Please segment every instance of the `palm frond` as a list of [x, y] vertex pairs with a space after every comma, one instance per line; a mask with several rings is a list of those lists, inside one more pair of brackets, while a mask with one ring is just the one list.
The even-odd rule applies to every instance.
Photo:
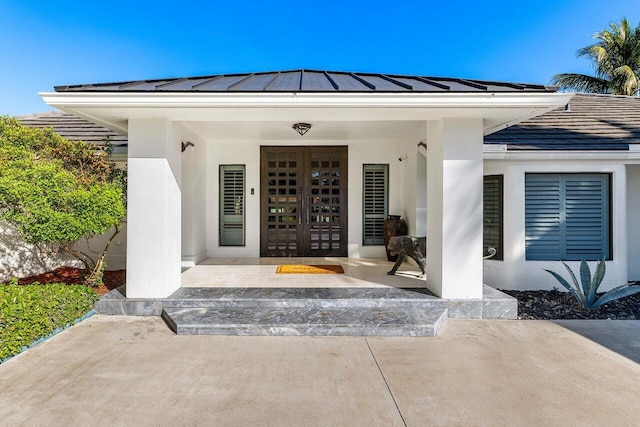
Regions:
[[640, 26], [632, 28], [627, 19], [623, 18], [618, 22], [611, 22], [609, 27], [598, 32], [593, 35], [595, 43], [578, 50], [577, 56], [590, 59], [595, 70], [595, 76], [589, 76], [578, 74], [556, 74], [551, 81], [561, 85], [562, 89], [571, 89], [591, 93], [611, 93], [623, 95], [632, 95], [637, 94], [640, 87]]
[[560, 85], [561, 89], [565, 89], [574, 90], [578, 92], [595, 93], [610, 93], [609, 82], [604, 79], [592, 76], [581, 74], [564, 73], [560, 74], [555, 74], [550, 81], [554, 84]]
[[628, 65], [624, 65], [613, 70], [612, 77], [612, 84], [614, 93], [622, 95], [626, 95], [630, 96], [634, 94], [638, 91], [640, 83], [640, 78]]

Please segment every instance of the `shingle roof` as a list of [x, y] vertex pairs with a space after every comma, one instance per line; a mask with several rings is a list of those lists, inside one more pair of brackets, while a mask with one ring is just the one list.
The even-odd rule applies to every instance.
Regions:
[[485, 137], [485, 144], [506, 144], [509, 150], [628, 150], [630, 144], [640, 144], [640, 98], [624, 96], [585, 94], [576, 94], [571, 100], [567, 109], [561, 108], [528, 120]]
[[344, 72], [309, 70], [293, 70], [287, 71], [235, 74], [225, 74], [196, 77], [130, 81], [125, 82], [55, 86], [56, 92], [118, 92], [122, 91], [141, 92], [416, 92], [420, 93], [439, 92], [557, 92], [558, 86], [511, 83], [451, 78]]
[[127, 147], [127, 137], [96, 124], [71, 114], [58, 111], [53, 112], [37, 113], [15, 117], [22, 123], [27, 126], [37, 128], [53, 128], [54, 131], [63, 137], [70, 140], [81, 140], [91, 144], [104, 145], [108, 138], [114, 147]]

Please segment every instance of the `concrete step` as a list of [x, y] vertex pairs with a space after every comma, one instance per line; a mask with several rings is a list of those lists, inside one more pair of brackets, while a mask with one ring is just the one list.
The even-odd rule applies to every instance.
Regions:
[[448, 317], [448, 308], [430, 309], [395, 307], [337, 307], [327, 308], [305, 307], [226, 307], [222, 308], [200, 307], [163, 307], [162, 316], [172, 330], [178, 334], [229, 335], [327, 336], [434, 336]]

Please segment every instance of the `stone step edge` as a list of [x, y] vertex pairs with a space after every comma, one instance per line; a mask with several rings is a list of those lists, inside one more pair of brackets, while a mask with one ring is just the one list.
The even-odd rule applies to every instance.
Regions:
[[210, 298], [202, 298], [200, 299], [186, 299], [164, 300], [162, 306], [168, 308], [230, 308], [234, 307], [243, 308], [343, 308], [353, 307], [355, 308], [414, 307], [430, 308], [436, 306], [445, 306], [447, 301], [432, 299], [427, 300], [421, 299], [388, 299], [380, 298], [376, 299], [366, 298], [334, 298], [300, 299], [262, 298], [214, 299]]
[[225, 324], [196, 324], [178, 325], [167, 311], [163, 308], [161, 316], [172, 331], [179, 335], [232, 335], [255, 336], [406, 336], [410, 337], [425, 336], [435, 337], [448, 318], [448, 308], [440, 308], [441, 312], [434, 321], [427, 324], [378, 324], [375, 330], [369, 330], [370, 326], [363, 324], [348, 325], [344, 324], [290, 323], [265, 323], [235, 324], [231, 325]]

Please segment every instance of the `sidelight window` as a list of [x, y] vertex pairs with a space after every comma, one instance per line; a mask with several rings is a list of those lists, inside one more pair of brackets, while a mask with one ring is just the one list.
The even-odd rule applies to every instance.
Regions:
[[388, 186], [389, 164], [363, 164], [363, 245], [383, 245], [383, 223], [388, 214]]
[[220, 246], [245, 246], [245, 165], [220, 165]]

